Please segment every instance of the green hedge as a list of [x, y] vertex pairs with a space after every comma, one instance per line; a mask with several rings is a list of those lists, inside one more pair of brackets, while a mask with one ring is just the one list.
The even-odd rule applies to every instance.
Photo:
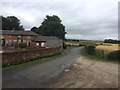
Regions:
[[87, 54], [92, 55], [96, 54], [95, 53], [95, 46], [91, 45], [87, 46], [85, 46], [85, 51], [86, 49]]
[[67, 47], [65, 43], [63, 41], [63, 49], [66, 49]]
[[26, 48], [27, 47], [27, 43], [19, 43], [19, 48]]
[[97, 46], [97, 44], [93, 42], [82, 42], [78, 44], [80, 45], [78, 46]]
[[110, 60], [119, 60], [120, 62], [120, 50], [116, 50], [118, 51], [114, 51], [110, 53], [109, 52], [107, 58]]

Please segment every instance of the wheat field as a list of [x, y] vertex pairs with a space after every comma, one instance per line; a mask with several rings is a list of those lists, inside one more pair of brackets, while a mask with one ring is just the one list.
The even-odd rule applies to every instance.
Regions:
[[96, 46], [96, 49], [101, 50], [103, 50], [107, 53], [118, 50], [120, 49], [120, 46], [117, 44], [102, 44], [104, 45], [100, 45]]

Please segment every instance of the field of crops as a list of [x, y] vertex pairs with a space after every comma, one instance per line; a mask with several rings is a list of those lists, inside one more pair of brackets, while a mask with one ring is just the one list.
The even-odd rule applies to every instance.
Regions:
[[96, 49], [101, 50], [103, 50], [107, 53], [114, 51], [119, 50], [120, 48], [118, 44], [102, 44], [104, 45], [100, 45], [96, 46]]

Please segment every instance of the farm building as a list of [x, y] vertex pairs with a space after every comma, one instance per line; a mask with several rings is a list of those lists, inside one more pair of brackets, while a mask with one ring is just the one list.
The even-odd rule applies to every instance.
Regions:
[[32, 40], [35, 42], [37, 42], [41, 44], [41, 46], [48, 47], [48, 48], [51, 47], [59, 47], [63, 45], [63, 41], [62, 40], [57, 38], [58, 37], [52, 36], [41, 36], [39, 35]]
[[56, 47], [60, 47], [60, 46], [62, 47], [63, 42], [62, 40], [57, 38], [58, 37], [52, 36], [42, 36], [35, 33], [31, 31], [27, 31], [13, 30], [0, 30], [0, 47], [8, 49], [6, 48], [16, 48], [14, 47], [18, 46], [18, 44], [22, 43], [26, 43], [28, 47], [34, 47], [32, 46], [42, 47], [49, 48]]

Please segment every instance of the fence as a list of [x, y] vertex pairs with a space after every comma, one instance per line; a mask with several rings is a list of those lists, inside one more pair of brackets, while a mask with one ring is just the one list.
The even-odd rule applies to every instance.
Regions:
[[57, 54], [61, 52], [61, 47], [56, 47], [58, 48], [46, 48], [48, 49], [44, 48], [46, 49], [32, 50], [28, 51], [14, 52], [6, 53], [2, 53], [2, 65], [5, 66], [3, 65], [8, 65], [13, 63], [17, 64], [22, 62], [29, 61], [34, 59], [43, 57], [50, 56]]

